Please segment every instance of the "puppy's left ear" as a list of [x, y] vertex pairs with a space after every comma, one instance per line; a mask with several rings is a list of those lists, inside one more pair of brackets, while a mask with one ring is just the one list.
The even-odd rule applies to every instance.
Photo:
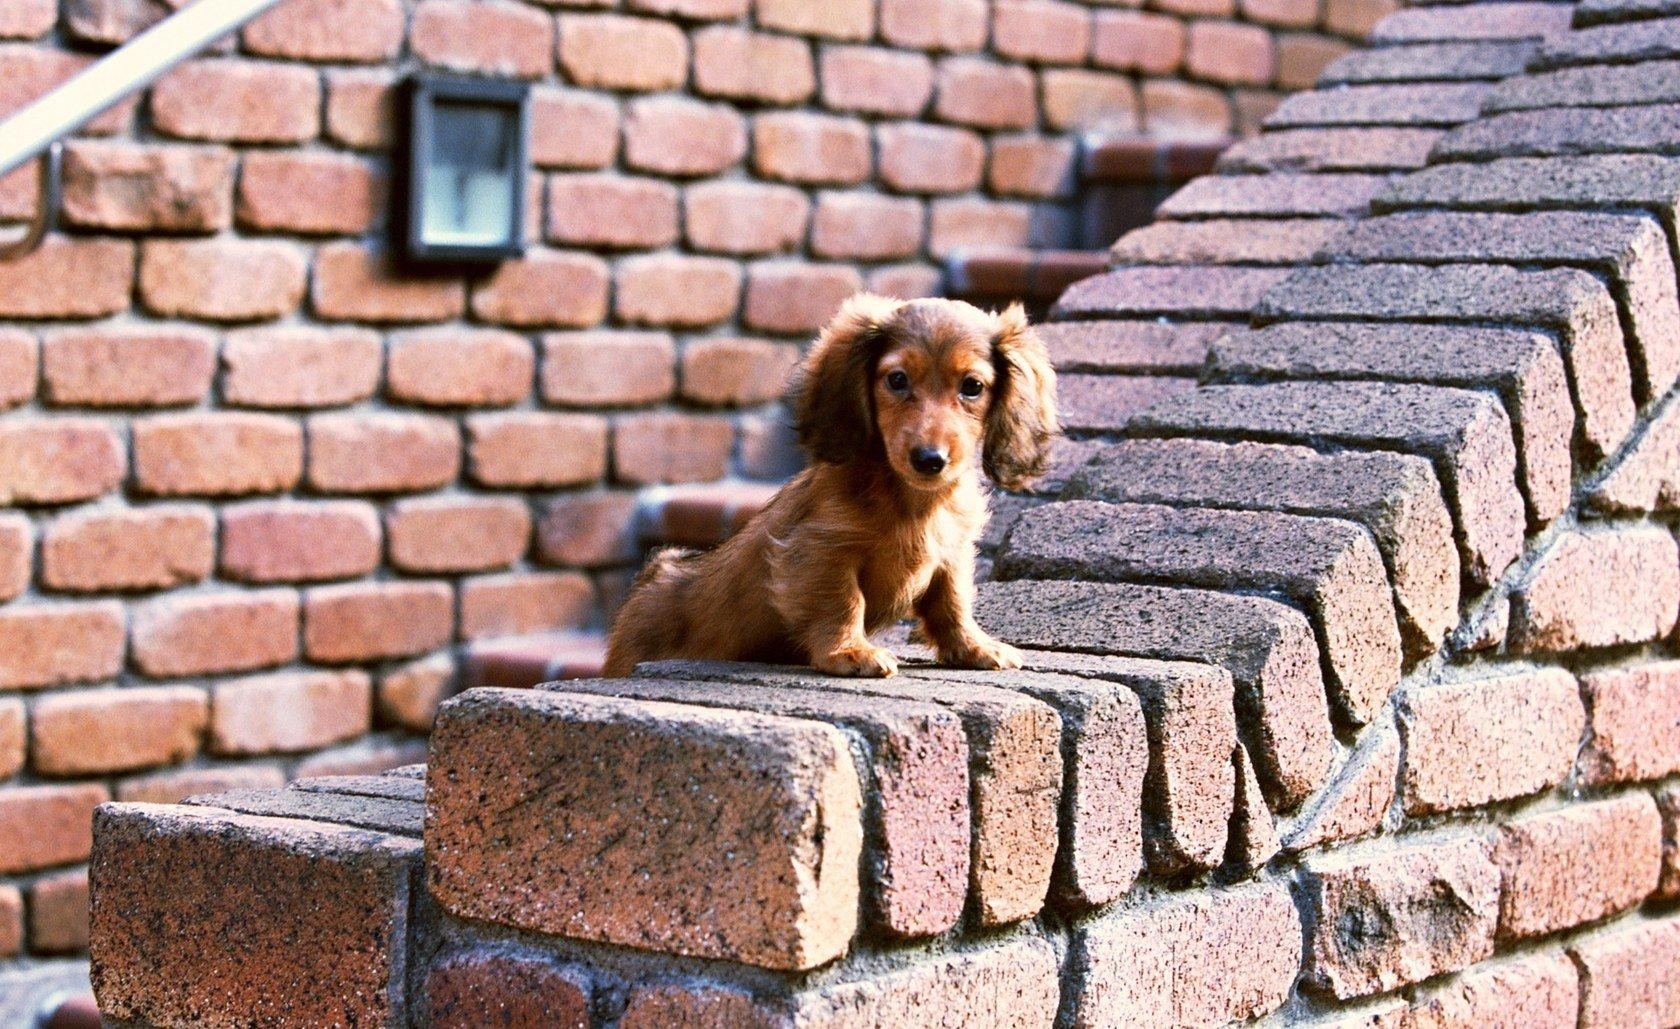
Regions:
[[999, 316], [999, 331], [992, 341], [993, 361], [997, 375], [990, 407], [987, 412], [982, 459], [986, 474], [1004, 490], [1019, 490], [1043, 473], [1049, 463], [1051, 442], [1058, 433], [1055, 376], [1044, 344], [1030, 327], [1021, 304], [1013, 304]]

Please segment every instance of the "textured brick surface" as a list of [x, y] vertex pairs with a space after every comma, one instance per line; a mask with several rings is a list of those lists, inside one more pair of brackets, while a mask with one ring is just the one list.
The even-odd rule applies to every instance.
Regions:
[[1655, 779], [1680, 770], [1680, 662], [1655, 662], [1638, 668], [1598, 672], [1582, 677], [1582, 693], [1588, 707], [1591, 737], [1580, 758], [1582, 781], [1594, 784]]
[[1511, 78], [1499, 84], [1488, 96], [1489, 111], [1578, 106], [1585, 107], [1680, 101], [1680, 81], [1675, 80], [1676, 62], [1653, 61], [1634, 65], [1567, 68]]
[[1388, 182], [1384, 176], [1355, 174], [1321, 174], [1311, 175], [1282, 173], [1264, 176], [1231, 175], [1202, 177], [1183, 187], [1157, 209], [1158, 217], [1177, 219], [1220, 217], [1311, 217], [1363, 215], [1371, 201]]
[[539, 412], [512, 412], [505, 414], [477, 415], [466, 420], [468, 474], [479, 484], [492, 487], [539, 488], [590, 483], [599, 480], [606, 471], [608, 432], [606, 420], [592, 415]]
[[284, 672], [223, 682], [212, 690], [210, 728], [212, 750], [220, 754], [258, 754], [304, 750], [348, 739], [368, 729], [370, 682], [363, 671], [321, 672]]
[[1329, 785], [1303, 810], [1281, 842], [1286, 849], [1296, 851], [1367, 834], [1381, 825], [1394, 797], [1396, 777], [1401, 759], [1401, 740], [1391, 723], [1385, 721], [1366, 728]]
[[453, 628], [453, 595], [446, 583], [410, 581], [359, 583], [314, 588], [307, 592], [304, 607], [303, 637], [306, 654], [314, 660], [333, 663], [383, 657], [403, 657], [422, 653], [448, 642]]
[[460, 587], [460, 635], [468, 640], [489, 636], [512, 635], [579, 626], [593, 614], [594, 591], [588, 579], [576, 573], [511, 573], [464, 580]]
[[196, 506], [168, 504], [135, 510], [77, 511], [60, 517], [47, 524], [41, 540], [41, 582], [51, 588], [79, 592], [93, 592], [102, 590], [163, 588], [201, 580], [208, 574], [212, 563], [214, 521], [207, 509]]
[[1513, 594], [1512, 626], [1513, 646], [1526, 651], [1563, 651], [1645, 641], [1664, 636], [1673, 628], [1680, 609], [1680, 551], [1672, 534], [1652, 526], [1609, 531], [1579, 531], [1562, 534], [1548, 545]]
[[1680, 507], [1680, 446], [1680, 406], [1669, 405], [1655, 416], [1629, 449], [1613, 464], [1608, 473], [1588, 493], [1589, 504], [1602, 511], [1635, 511], [1670, 510]]
[[13, 605], [0, 612], [0, 688], [32, 688], [98, 680], [114, 676], [123, 663], [125, 616], [121, 605], [113, 601], [97, 601], [88, 603]]
[[221, 519], [220, 569], [225, 576], [246, 582], [298, 582], [357, 577], [374, 569], [380, 560], [382, 531], [373, 505], [355, 501], [257, 501], [223, 508]]
[[1344, 229], [1340, 222], [1330, 219], [1316, 218], [1255, 221], [1213, 219], [1197, 222], [1160, 222], [1126, 233], [1110, 248], [1115, 261], [1122, 263], [1153, 264], [1251, 263], [1266, 264], [1291, 264], [1307, 260]]
[[425, 978], [427, 1024], [443, 1029], [462, 1029], [490, 1025], [524, 1025], [589, 1026], [589, 981], [581, 974], [540, 956], [469, 951], [451, 955], [435, 964]]
[[394, 412], [374, 412], [365, 414], [329, 414], [313, 416], [307, 423], [309, 445], [308, 478], [311, 485], [324, 492], [361, 493], [405, 492], [436, 488], [455, 479], [461, 461], [459, 433], [453, 422], [440, 417]]
[[1080, 281], [1061, 296], [1054, 311], [1057, 315], [1071, 317], [1112, 316], [1245, 317], [1265, 293], [1287, 278], [1290, 273], [1284, 269], [1173, 265], [1125, 267]]
[[1528, 61], [1539, 49], [1538, 42], [1533, 40], [1431, 43], [1391, 46], [1358, 50], [1339, 59], [1326, 68], [1322, 79], [1323, 83], [1352, 83], [1481, 80], [1501, 80], [1523, 73]]
[[1530, 1026], [1540, 1029], [1567, 1029], [1576, 1025], [1579, 1000], [1579, 981], [1575, 966], [1562, 952], [1553, 951], [1471, 968], [1454, 983], [1423, 992], [1413, 1006], [1408, 1024], [1423, 1029], [1443, 1029], [1450, 1026], [1504, 1024]]
[[297, 408], [343, 405], [373, 395], [383, 358], [379, 337], [368, 330], [296, 328], [237, 330], [228, 334], [222, 346], [223, 392], [229, 404], [265, 408]]
[[1273, 129], [1342, 126], [1453, 127], [1475, 118], [1489, 87], [1478, 83], [1340, 85], [1333, 89], [1299, 93], [1287, 99], [1266, 120], [1266, 126]]
[[1494, 857], [1502, 872], [1504, 887], [1500, 899], [1499, 925], [1502, 936], [1521, 938], [1542, 935], [1598, 919], [1634, 906], [1658, 886], [1661, 863], [1661, 822], [1650, 795], [1634, 793], [1611, 800], [1574, 805], [1564, 809], [1517, 819], [1501, 826]]
[[1545, 3], [1527, 2], [1497, 2], [1464, 7], [1448, 5], [1404, 11], [1384, 19], [1371, 35], [1373, 41], [1382, 43], [1463, 40], [1485, 40], [1542, 38], [1563, 33], [1568, 29], [1571, 11]]
[[389, 510], [386, 517], [388, 557], [395, 566], [409, 572], [460, 572], [508, 567], [523, 554], [531, 534], [532, 520], [526, 503], [515, 498], [487, 497], [483, 498], [415, 498], [397, 502]]
[[1680, 57], [1680, 18], [1663, 18], [1636, 22], [1585, 27], [1548, 41], [1533, 65], [1537, 69], [1600, 63], [1624, 63]]
[[205, 233], [227, 228], [232, 218], [233, 153], [219, 147], [143, 147], [124, 143], [87, 141], [72, 144], [65, 149], [62, 173], [62, 216], [69, 225], [118, 230]]
[[0, 853], [0, 871], [12, 873], [29, 871], [86, 860], [92, 845], [91, 827], [95, 808], [110, 798], [103, 784], [75, 784], [58, 786], [31, 786], [12, 789], [0, 795], [0, 828], [9, 842], [6, 850]]
[[31, 723], [32, 766], [43, 775], [70, 776], [124, 771], [178, 762], [197, 753], [208, 713], [208, 701], [202, 690], [188, 687], [132, 687], [124, 689], [61, 694], [42, 698], [33, 709]]
[[177, 676], [263, 668], [283, 663], [297, 656], [299, 603], [295, 590], [273, 589], [252, 592], [161, 597], [144, 603], [133, 614], [132, 657], [141, 671], [154, 676]]
[[1613, 1026], [1659, 1026], [1680, 1020], [1680, 989], [1668, 972], [1680, 958], [1680, 921], [1671, 917], [1642, 924], [1638, 923], [1588, 936], [1568, 949], [1580, 968], [1580, 1025], [1589, 1029], [1608, 1029]]
[[1037, 328], [1057, 371], [1119, 372], [1140, 371], [1166, 371], [1192, 373], [1202, 365], [1210, 342], [1223, 333], [1224, 326], [1201, 324], [1177, 325], [1148, 320], [1121, 321], [1045, 323]]

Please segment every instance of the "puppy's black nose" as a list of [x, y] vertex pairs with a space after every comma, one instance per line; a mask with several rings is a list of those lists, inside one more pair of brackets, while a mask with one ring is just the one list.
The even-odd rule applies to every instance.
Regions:
[[926, 475], [935, 475], [942, 471], [946, 465], [946, 456], [938, 449], [928, 446], [920, 446], [912, 449], [910, 456], [910, 463], [916, 472]]

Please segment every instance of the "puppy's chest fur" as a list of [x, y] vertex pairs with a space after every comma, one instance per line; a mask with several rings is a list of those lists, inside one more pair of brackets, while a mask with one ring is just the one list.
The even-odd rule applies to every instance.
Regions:
[[954, 557], [971, 548], [985, 520], [985, 501], [976, 494], [974, 511], [939, 507], [924, 519], [894, 526], [869, 547], [859, 570], [859, 584], [865, 600], [866, 620], [872, 629], [910, 615], [917, 600], [926, 592], [936, 572]]

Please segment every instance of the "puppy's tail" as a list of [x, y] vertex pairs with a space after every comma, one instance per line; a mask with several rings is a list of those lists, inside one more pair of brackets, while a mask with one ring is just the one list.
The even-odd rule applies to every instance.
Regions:
[[687, 632], [685, 606], [681, 601], [691, 570], [686, 564], [698, 552], [680, 548], [664, 548], [653, 553], [637, 576], [624, 603], [615, 620], [602, 675], [609, 678], [627, 677], [638, 663], [676, 655]]

